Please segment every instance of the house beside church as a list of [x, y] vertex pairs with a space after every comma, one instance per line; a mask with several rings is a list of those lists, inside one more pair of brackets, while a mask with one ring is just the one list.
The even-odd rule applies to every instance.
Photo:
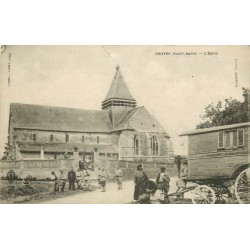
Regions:
[[131, 161], [168, 162], [170, 158], [173, 158], [173, 150], [169, 135], [153, 115], [152, 116], [144, 106], [137, 107], [136, 101], [130, 92], [121, 72], [117, 65], [116, 72], [106, 97], [102, 103], [102, 110], [89, 110], [70, 108], [14, 103], [10, 103], [9, 126], [9, 134], [8, 141], [10, 146], [9, 159], [49, 159], [74, 158], [74, 155], [79, 155], [79, 159], [89, 159], [94, 162], [106, 159], [115, 159]]

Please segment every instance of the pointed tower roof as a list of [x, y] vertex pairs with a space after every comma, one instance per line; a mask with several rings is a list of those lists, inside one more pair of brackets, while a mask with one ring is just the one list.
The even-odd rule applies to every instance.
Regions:
[[111, 99], [115, 99], [130, 100], [135, 101], [135, 99], [130, 92], [128, 87], [120, 70], [120, 68], [118, 64], [116, 67], [116, 72], [112, 82], [109, 90], [106, 97], [103, 102], [105, 102]]

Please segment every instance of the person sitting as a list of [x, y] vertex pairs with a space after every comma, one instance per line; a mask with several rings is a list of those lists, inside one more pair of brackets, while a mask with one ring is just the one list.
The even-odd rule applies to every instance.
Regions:
[[31, 187], [30, 183], [31, 184], [28, 178], [26, 176], [22, 181], [23, 186], [26, 188], [30, 188]]
[[132, 203], [137, 204], [151, 204], [150, 197], [152, 193], [152, 190], [150, 190], [146, 188], [145, 190], [146, 192], [140, 195], [139, 195], [138, 200], [136, 200]]

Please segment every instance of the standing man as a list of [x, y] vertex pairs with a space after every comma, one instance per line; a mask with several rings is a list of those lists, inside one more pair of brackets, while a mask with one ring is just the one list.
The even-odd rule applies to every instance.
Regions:
[[60, 170], [59, 181], [59, 187], [61, 188], [61, 192], [64, 192], [66, 181], [66, 177], [63, 171], [64, 170]]
[[54, 192], [55, 192], [59, 191], [59, 187], [58, 178], [56, 174], [54, 173], [56, 172], [51, 172], [52, 176], [53, 174], [54, 188]]
[[74, 191], [75, 189], [76, 173], [74, 171], [73, 167], [72, 166], [71, 171], [68, 172], [69, 189], [70, 190], [73, 188]]
[[122, 170], [119, 166], [118, 164], [116, 167], [115, 174], [115, 175], [117, 182], [118, 186], [118, 190], [121, 190], [122, 188], [122, 180], [123, 174]]
[[100, 183], [101, 175], [101, 168], [99, 165], [97, 172], [97, 176], [98, 186], [99, 190], [101, 187], [101, 181]]

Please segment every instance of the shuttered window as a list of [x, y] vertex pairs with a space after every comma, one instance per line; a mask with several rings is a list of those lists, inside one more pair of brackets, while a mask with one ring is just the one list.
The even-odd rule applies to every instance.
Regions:
[[218, 139], [218, 148], [224, 148], [224, 132], [219, 132]]
[[238, 129], [240, 130], [227, 131], [223, 132], [219, 132], [218, 137], [218, 148], [224, 148], [228, 149], [233, 148], [240, 147], [244, 146], [244, 130], [242, 129]]
[[242, 129], [238, 130], [238, 146], [244, 146], [244, 131], [245, 130]]

